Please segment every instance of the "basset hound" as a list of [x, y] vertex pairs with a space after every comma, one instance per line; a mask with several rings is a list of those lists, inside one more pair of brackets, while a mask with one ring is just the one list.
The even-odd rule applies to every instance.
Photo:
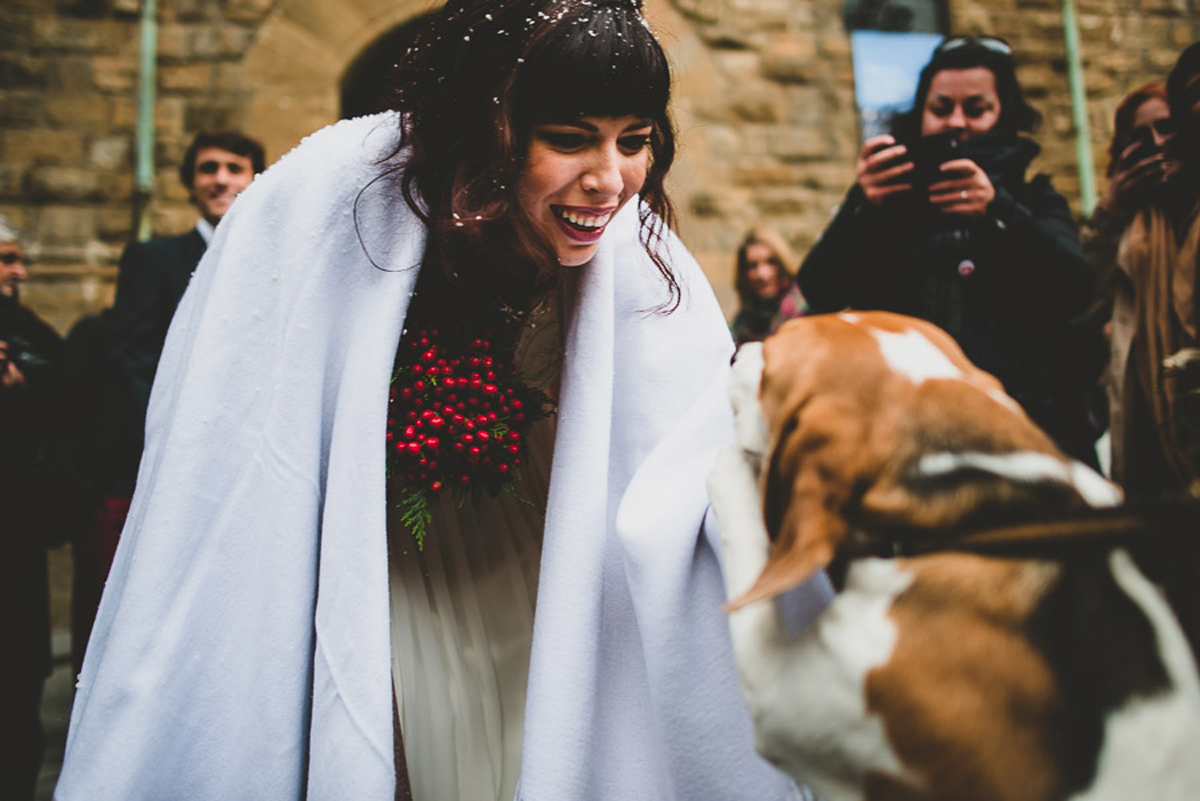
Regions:
[[[738, 441], [719, 455], [708, 485], [721, 532], [735, 657], [761, 754], [830, 801], [1179, 801], [1200, 799], [1200, 690], [1196, 657], [1200, 558], [1192, 541], [1156, 561], [1122, 545], [1121, 529], [1132, 529], [1119, 489], [1090, 469], [1065, 457], [990, 375], [974, 367], [945, 332], [919, 320], [886, 313], [847, 313], [796, 318], [764, 343], [742, 346], [734, 364], [731, 387]], [[789, 619], [788, 607], [799, 596], [825, 604], [802, 628]], [[962, 544], [989, 539], [1017, 551], [999, 554]], [[1046, 548], [1020, 544], [1041, 528], [1051, 531]], [[1073, 540], [1074, 528], [1100, 532]]]

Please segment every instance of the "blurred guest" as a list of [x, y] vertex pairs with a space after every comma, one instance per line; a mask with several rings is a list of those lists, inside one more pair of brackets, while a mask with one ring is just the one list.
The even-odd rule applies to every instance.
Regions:
[[740, 305], [731, 327], [736, 344], [761, 340], [773, 332], [786, 320], [805, 314], [808, 306], [794, 281], [796, 260], [785, 239], [772, 229], [756, 228], [749, 232], [738, 247], [735, 283]]
[[1105, 192], [1082, 232], [1083, 249], [1096, 272], [1099, 295], [1096, 314], [1099, 320], [1110, 320], [1111, 357], [1107, 384], [1111, 449], [1111, 476], [1132, 493], [1151, 492], [1164, 485], [1166, 463], [1148, 415], [1146, 399], [1141, 395], [1137, 381], [1131, 379], [1129, 353], [1135, 330], [1136, 302], [1131, 267], [1131, 251], [1142, 251], [1146, 246], [1144, 225], [1134, 226], [1135, 217], [1164, 200], [1164, 192], [1168, 179], [1179, 165], [1167, 156], [1167, 145], [1174, 134], [1165, 82], [1158, 81], [1136, 88], [1121, 101], [1114, 115], [1113, 134], [1109, 147], [1108, 183]]
[[46, 478], [46, 441], [49, 434], [55, 391], [52, 371], [62, 345], [57, 333], [19, 300], [19, 284], [26, 276], [21, 232], [0, 215], [0, 529], [3, 533], [3, 556], [0, 560], [0, 607], [5, 614], [3, 668], [0, 672], [0, 771], [0, 797], [23, 801], [33, 800], [43, 751], [40, 706], [44, 682], [51, 669], [50, 626], [46, 550], [57, 536], [48, 513], [55, 501], [53, 484]]
[[193, 228], [184, 234], [129, 243], [121, 258], [113, 310], [82, 320], [68, 338], [69, 357], [81, 396], [88, 393], [94, 400], [76, 417], [90, 429], [79, 432], [77, 459], [98, 497], [93, 521], [77, 538], [74, 548], [75, 564], [73, 598], [73, 660], [78, 671], [102, 590], [129, 507], [143, 446], [146, 409], [167, 330], [177, 306], [217, 226], [240, 192], [266, 167], [262, 144], [237, 131], [205, 131], [194, 136], [179, 167], [179, 176], [200, 216]]
[[1182, 52], [1164, 87], [1154, 84], [1136, 91], [1123, 101], [1115, 118], [1109, 188], [1089, 224], [1088, 252], [1112, 299], [1111, 376], [1113, 475], [1135, 497], [1200, 491], [1200, 353], [1197, 348], [1195, 279], [1200, 239], [1197, 202], [1200, 191], [1200, 46], [1198, 42]]
[[940, 44], [920, 75], [913, 109], [894, 120], [891, 133], [866, 140], [856, 164], [857, 180], [830, 226], [802, 264], [797, 280], [814, 313], [848, 308], [885, 310], [912, 315], [937, 324], [953, 336], [974, 363], [996, 376], [1028, 413], [1069, 454], [1096, 466], [1095, 441], [1100, 432], [1089, 411], [1089, 396], [1097, 391], [1106, 353], [1100, 332], [1079, 331], [1072, 322], [1093, 300], [1093, 281], [1069, 206], [1044, 174], [1026, 180], [1026, 170], [1041, 148], [1020, 133], [1034, 131], [1041, 117], [1025, 100], [1016, 75], [1013, 51], [1006, 41], [992, 36], [955, 36]]

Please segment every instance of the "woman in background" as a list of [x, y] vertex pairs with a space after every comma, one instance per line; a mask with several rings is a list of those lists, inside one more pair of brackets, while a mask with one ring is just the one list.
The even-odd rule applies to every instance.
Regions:
[[1108, 189], [1085, 230], [1087, 249], [1112, 305], [1110, 387], [1113, 475], [1133, 498], [1200, 493], [1200, 353], [1197, 349], [1195, 280], [1200, 242], [1200, 46], [1198, 42], [1182, 52], [1166, 83], [1143, 86], [1123, 100], [1115, 116]]
[[775, 331], [784, 321], [806, 314], [807, 305], [794, 281], [796, 260], [791, 248], [779, 233], [769, 228], [755, 228], [748, 232], [737, 249], [735, 284], [739, 300], [739, 309], [730, 327], [736, 344], [761, 340]]
[[1004, 40], [989, 36], [955, 36], [939, 45], [920, 75], [913, 109], [894, 120], [891, 133], [865, 141], [856, 166], [857, 180], [836, 217], [801, 266], [798, 282], [813, 312], [829, 312], [845, 308], [890, 310], [928, 320], [949, 332], [976, 365], [996, 376], [1026, 411], [1069, 455], [1097, 465], [1094, 443], [1102, 428], [1092, 420], [1088, 402], [1097, 393], [1106, 353], [1101, 331], [1080, 330], [1072, 322], [1093, 302], [1093, 275], [1082, 253], [1071, 209], [1044, 174], [1026, 178], [1028, 167], [1041, 148], [1022, 133], [1034, 131], [1041, 117], [1025, 100], [1017, 76], [1012, 48]]
[[1165, 82], [1159, 81], [1140, 86], [1125, 97], [1115, 111], [1110, 145], [1107, 188], [1081, 233], [1083, 248], [1096, 273], [1098, 290], [1097, 319], [1110, 323], [1110, 359], [1107, 384], [1112, 477], [1131, 494], [1142, 494], [1162, 485], [1165, 465], [1159, 453], [1158, 439], [1146, 416], [1146, 402], [1135, 381], [1129, 381], [1129, 352], [1135, 329], [1135, 291], [1130, 269], [1131, 250], [1145, 247], [1144, 235], [1131, 232], [1135, 218], [1162, 197], [1168, 179], [1178, 166], [1167, 155], [1167, 145], [1174, 134]]

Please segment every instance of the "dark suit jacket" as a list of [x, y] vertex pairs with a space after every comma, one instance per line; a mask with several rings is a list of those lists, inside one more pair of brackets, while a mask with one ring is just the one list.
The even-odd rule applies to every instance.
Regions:
[[113, 439], [122, 443], [114, 460], [132, 488], [143, 444], [146, 409], [157, 365], [171, 319], [193, 273], [206, 248], [206, 243], [197, 230], [193, 229], [185, 234], [129, 244], [121, 257], [115, 299], [112, 312], [113, 359], [119, 408], [126, 409]]

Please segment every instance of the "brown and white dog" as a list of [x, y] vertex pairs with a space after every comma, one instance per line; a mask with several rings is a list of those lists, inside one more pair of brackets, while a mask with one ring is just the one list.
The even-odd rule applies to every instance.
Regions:
[[[830, 801], [1059, 801], [1182, 801], [1200, 798], [1200, 701], [1195, 632], [1185, 633], [1165, 596], [1124, 548], [1077, 548], [1067, 557], [1010, 558], [947, 550], [909, 558], [861, 555], [881, 531], [950, 538], [965, 528], [1024, 523], [1043, 511], [1116, 507], [1120, 491], [1093, 471], [1063, 456], [991, 376], [975, 368], [941, 329], [911, 318], [879, 312], [800, 317], [761, 345], [743, 346], [735, 362], [731, 388], [738, 442], [720, 455], [709, 484], [721, 529], [735, 654], [760, 753]], [[796, 588], [809, 602], [826, 592], [802, 631], [788, 626], [786, 607]], [[1194, 551], [1185, 575], [1196, 578]], [[834, 592], [825, 569], [839, 578]]]

